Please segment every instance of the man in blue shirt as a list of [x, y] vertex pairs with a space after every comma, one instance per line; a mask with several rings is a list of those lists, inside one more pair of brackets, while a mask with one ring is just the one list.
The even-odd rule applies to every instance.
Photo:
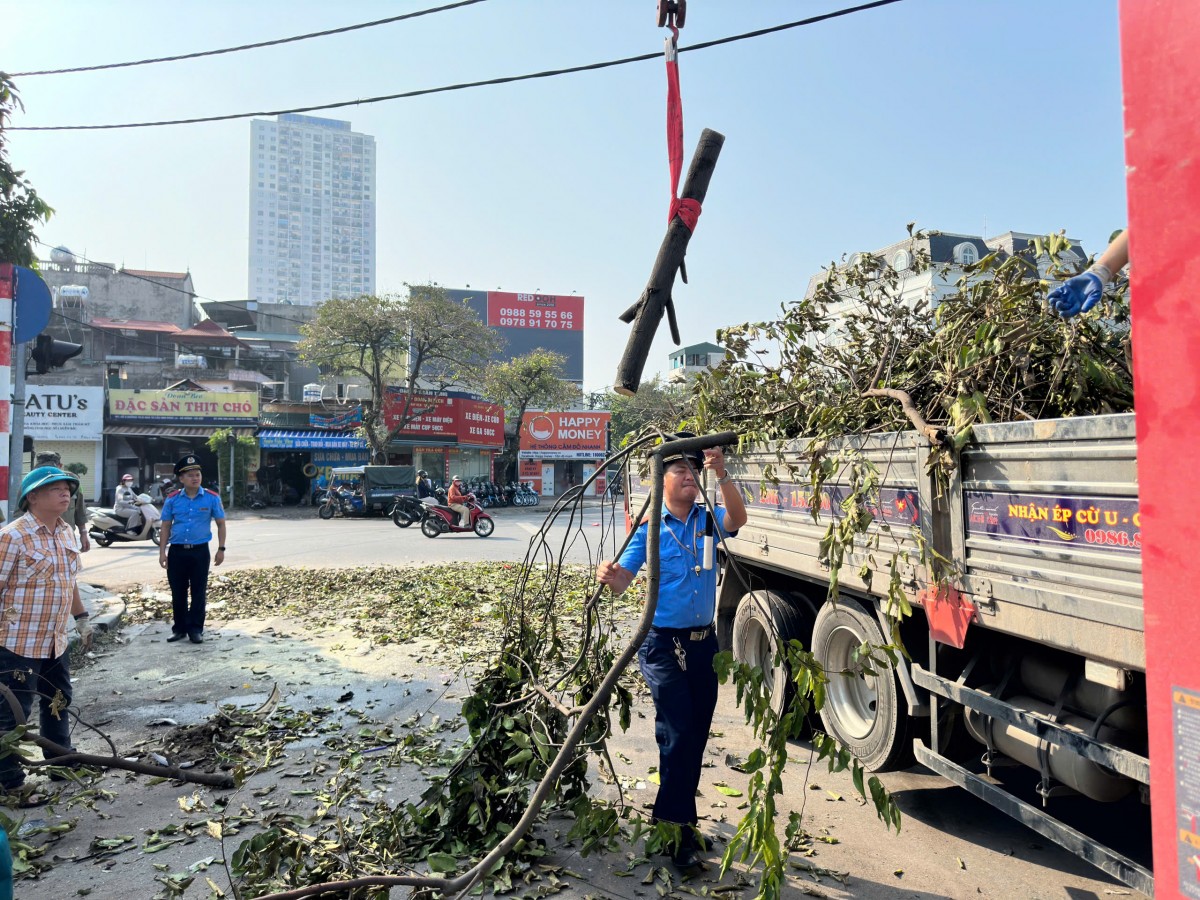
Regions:
[[[218, 548], [213, 561], [218, 566], [224, 562], [226, 534], [225, 512], [218, 494], [201, 488], [202, 470], [196, 457], [188, 455], [179, 460], [173, 469], [184, 489], [169, 497], [162, 508], [159, 564], [166, 569], [173, 600], [173, 633], [167, 642], [176, 642], [188, 637], [192, 643], [202, 643], [210, 557], [211, 525], [215, 519], [218, 536]], [[189, 587], [191, 594], [191, 607], [188, 602]]]
[[[714, 628], [717, 570], [703, 568], [703, 539], [708, 512], [699, 499], [698, 470], [701, 466], [716, 474], [724, 506], [716, 507], [715, 537], [734, 534], [747, 520], [741, 492], [726, 472], [722, 450], [714, 449], [691, 455], [665, 453], [662, 520], [659, 541], [660, 567], [659, 597], [652, 626], [639, 652], [639, 667], [651, 691], [656, 711], [656, 738], [660, 751], [660, 786], [653, 810], [654, 820], [681, 825], [683, 836], [672, 857], [678, 866], [694, 866], [704, 845], [696, 830], [698, 817], [695, 796], [699, 784], [704, 750], [717, 698], [717, 677], [712, 664], [718, 648]], [[618, 594], [626, 590], [646, 560], [647, 522], [643, 521], [618, 562], [604, 561], [598, 566], [597, 579]]]

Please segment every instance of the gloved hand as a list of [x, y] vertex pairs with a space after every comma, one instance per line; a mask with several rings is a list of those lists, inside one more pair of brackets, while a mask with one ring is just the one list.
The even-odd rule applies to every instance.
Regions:
[[91, 650], [94, 640], [94, 630], [89, 619], [84, 619], [76, 620], [76, 627], [80, 635], [81, 643], [83, 650], [87, 651]]
[[1103, 296], [1104, 283], [1097, 274], [1089, 271], [1068, 280], [1051, 291], [1048, 296], [1049, 305], [1063, 318], [1070, 318], [1081, 312], [1086, 312], [1096, 305]]

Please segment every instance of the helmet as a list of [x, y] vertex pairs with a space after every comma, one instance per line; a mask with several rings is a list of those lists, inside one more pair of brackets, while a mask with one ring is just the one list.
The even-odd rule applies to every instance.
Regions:
[[27, 508], [27, 497], [31, 492], [47, 485], [59, 482], [67, 482], [72, 494], [78, 489], [79, 479], [74, 475], [52, 466], [42, 466], [32, 470], [22, 479], [18, 503], [18, 507], [23, 510]]
[[461, 482], [462, 480], [461, 476], [456, 474], [452, 477], [452, 481], [457, 481]]
[[423, 469], [418, 471], [417, 475], [421, 478], [425, 478], [429, 476], [426, 470]]
[[[696, 469], [703, 468], [705, 458], [703, 451], [697, 450], [685, 453], [681, 452], [676, 452], [666, 449], [662, 455], [662, 461], [664, 468], [672, 463], [687, 459]], [[692, 432], [681, 431], [664, 439], [664, 445], [668, 445], [671, 441], [696, 437]]]
[[121, 478], [121, 482], [128, 481], [132, 482], [134, 480], [134, 476], [129, 473], [125, 473]]

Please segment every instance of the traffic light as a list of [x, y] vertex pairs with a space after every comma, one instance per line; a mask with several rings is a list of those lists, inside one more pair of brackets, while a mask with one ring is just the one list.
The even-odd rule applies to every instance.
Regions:
[[45, 374], [54, 368], [60, 368], [64, 366], [66, 361], [80, 354], [83, 348], [82, 344], [58, 340], [44, 333], [38, 335], [31, 355], [38, 375]]

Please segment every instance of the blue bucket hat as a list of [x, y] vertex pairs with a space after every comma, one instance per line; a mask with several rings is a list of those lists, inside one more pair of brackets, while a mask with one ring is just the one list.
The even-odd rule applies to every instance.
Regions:
[[27, 497], [32, 491], [50, 484], [67, 481], [72, 494], [78, 489], [79, 480], [75, 475], [53, 466], [41, 466], [31, 471], [22, 479], [18, 504], [18, 509], [25, 510], [27, 506]]

